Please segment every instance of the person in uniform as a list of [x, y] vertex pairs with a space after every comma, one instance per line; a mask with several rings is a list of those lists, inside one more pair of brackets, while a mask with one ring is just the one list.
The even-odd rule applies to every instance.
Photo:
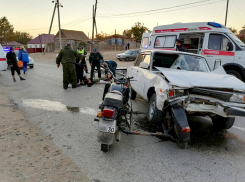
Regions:
[[116, 77], [116, 72], [115, 72], [117, 67], [117, 63], [116, 62], [112, 60], [108, 60], [106, 61], [102, 60], [102, 64], [107, 64], [112, 73], [113, 73], [114, 77]]
[[93, 52], [91, 52], [89, 57], [89, 61], [91, 68], [91, 72], [90, 79], [93, 83], [93, 78], [95, 66], [97, 69], [98, 73], [98, 77], [101, 78], [100, 62], [101, 60], [102, 62], [103, 58], [101, 54], [100, 55], [100, 51], [99, 53], [95, 47], [93, 50]]
[[75, 66], [76, 62], [76, 58], [82, 59], [82, 58], [81, 54], [77, 53], [77, 51], [71, 49], [70, 44], [67, 44], [59, 53], [59, 54], [56, 59], [56, 63], [58, 68], [60, 67], [60, 63], [62, 63], [63, 73], [63, 88], [66, 89], [68, 88], [69, 83], [73, 84], [72, 85], [72, 88], [76, 88], [77, 84], [77, 79]]
[[6, 56], [8, 65], [9, 65], [11, 69], [11, 73], [13, 78], [13, 81], [16, 82], [15, 75], [15, 71], [16, 71], [20, 78], [20, 80], [25, 80], [25, 79], [21, 77], [21, 74], [19, 68], [17, 64], [16, 54], [14, 52], [14, 47], [10, 47], [10, 52], [8, 52]]
[[177, 51], [187, 52], [186, 51], [186, 50], [184, 46], [183, 47], [183, 42], [185, 42], [181, 39], [177, 39], [176, 42]]

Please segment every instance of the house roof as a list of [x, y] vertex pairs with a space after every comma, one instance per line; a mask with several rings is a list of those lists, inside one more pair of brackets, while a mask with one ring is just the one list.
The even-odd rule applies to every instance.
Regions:
[[[7, 47], [8, 46], [22, 46], [24, 45], [20, 43], [15, 41], [10, 41], [12, 42], [7, 42]], [[4, 41], [2, 45], [2, 46], [6, 46], [6, 44]]]
[[[61, 32], [65, 35], [67, 39], [73, 40], [77, 40], [88, 41], [89, 39], [83, 31], [79, 31], [71, 30], [61, 29]], [[55, 38], [59, 38], [59, 32], [57, 32], [57, 35], [56, 33]]]
[[[41, 44], [39, 43], [44, 44], [45, 44], [48, 36], [48, 34], [40, 34], [42, 35], [38, 36], [31, 40], [26, 43], [29, 44]], [[49, 38], [49, 42], [47, 43], [53, 43], [54, 41], [54, 39], [55, 35], [51, 34], [50, 34]]]

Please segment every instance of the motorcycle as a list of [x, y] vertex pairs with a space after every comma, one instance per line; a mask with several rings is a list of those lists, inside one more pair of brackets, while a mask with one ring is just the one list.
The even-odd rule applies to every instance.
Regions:
[[93, 120], [99, 122], [98, 127], [98, 132], [97, 139], [100, 144], [101, 142], [101, 151], [105, 152], [109, 152], [109, 147], [113, 144], [114, 138], [119, 142], [121, 138], [121, 133], [134, 135], [151, 136], [159, 136], [173, 138], [168, 134], [164, 134], [160, 132], [153, 133], [145, 132], [133, 131], [134, 122], [133, 118], [133, 114], [142, 114], [139, 112], [133, 112], [132, 106], [132, 102], [130, 98], [130, 88], [129, 90], [130, 81], [134, 81], [132, 77], [127, 77], [123, 76], [117, 79], [110, 70], [107, 64], [105, 64], [101, 67], [104, 68], [107, 75], [107, 77], [111, 77], [112, 79], [111, 83], [107, 83], [105, 86], [101, 104], [99, 106], [100, 110], [97, 114], [97, 117]]
[[118, 142], [120, 140], [121, 132], [121, 127], [128, 127], [130, 131], [132, 131], [133, 125], [133, 117], [132, 102], [129, 102], [129, 90], [128, 86], [130, 81], [133, 78], [123, 76], [120, 78], [116, 78], [110, 70], [107, 64], [101, 65], [105, 70], [107, 76], [112, 78], [112, 82], [105, 85], [104, 91], [102, 99], [103, 101], [99, 107], [102, 110], [97, 114], [97, 118], [94, 120], [99, 122], [98, 129], [98, 137], [97, 135], [98, 140], [101, 144], [101, 151], [107, 152], [109, 150], [109, 146], [113, 143], [114, 137]]

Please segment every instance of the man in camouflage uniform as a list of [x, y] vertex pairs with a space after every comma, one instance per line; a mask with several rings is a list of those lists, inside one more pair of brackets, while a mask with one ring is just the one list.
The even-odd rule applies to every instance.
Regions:
[[71, 49], [70, 44], [67, 44], [59, 53], [59, 54], [56, 59], [56, 63], [58, 68], [60, 67], [60, 63], [62, 63], [63, 71], [63, 88], [66, 89], [68, 88], [68, 84], [70, 83], [72, 84], [72, 88], [76, 88], [77, 82], [76, 70], [75, 68], [76, 58], [82, 59], [82, 58], [81, 54], [77, 53], [77, 51]]

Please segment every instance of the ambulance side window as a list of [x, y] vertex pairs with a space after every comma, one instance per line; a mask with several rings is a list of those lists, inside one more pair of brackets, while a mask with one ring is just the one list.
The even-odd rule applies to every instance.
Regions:
[[176, 35], [172, 35], [174, 36], [160, 36], [156, 37], [154, 45], [154, 48], [173, 48], [175, 47]]
[[226, 36], [218, 34], [210, 34], [209, 37], [208, 49], [216, 50], [229, 51], [233, 51], [233, 44], [231, 42]]
[[216, 34], [210, 34], [209, 36], [208, 49], [217, 50], [221, 50], [221, 45], [222, 35]]

